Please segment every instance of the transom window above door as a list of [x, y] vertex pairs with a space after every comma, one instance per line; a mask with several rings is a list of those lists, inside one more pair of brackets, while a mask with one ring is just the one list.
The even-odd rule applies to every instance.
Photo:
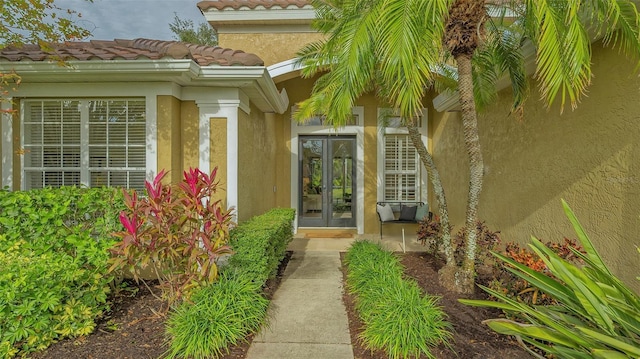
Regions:
[[144, 188], [146, 172], [146, 112], [144, 99], [49, 99], [45, 100], [23, 100], [22, 135], [23, 171], [23, 189], [77, 185], [83, 185], [91, 187], [108, 186], [117, 186], [140, 189]]

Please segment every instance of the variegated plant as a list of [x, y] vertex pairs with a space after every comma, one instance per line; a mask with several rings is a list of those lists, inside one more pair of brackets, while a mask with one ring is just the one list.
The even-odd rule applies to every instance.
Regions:
[[[532, 238], [531, 249], [540, 256], [556, 279], [534, 270], [500, 254], [493, 254], [507, 264], [508, 270], [557, 300], [560, 304], [551, 306], [533, 306], [517, 301], [489, 288], [481, 287], [500, 301], [466, 300], [459, 300], [466, 305], [499, 308], [517, 320], [491, 319], [484, 322], [498, 333], [516, 336], [521, 343], [526, 343], [558, 358], [604, 358], [611, 359], [640, 357], [640, 297], [615, 276], [611, 272], [597, 252], [569, 206], [563, 201], [565, 213], [571, 222], [584, 249], [584, 254], [572, 248], [576, 256], [580, 257], [585, 264], [581, 266], [568, 262], [560, 257], [536, 238]], [[535, 357], [544, 358], [528, 348]]]

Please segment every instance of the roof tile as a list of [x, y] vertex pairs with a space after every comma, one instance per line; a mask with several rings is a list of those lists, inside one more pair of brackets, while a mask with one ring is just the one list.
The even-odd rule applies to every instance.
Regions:
[[37, 45], [10, 46], [0, 49], [0, 61], [8, 61], [12, 62], [25, 60], [42, 61], [53, 58], [60, 58], [64, 60], [77, 60], [81, 61], [102, 60], [112, 60], [123, 59], [127, 60], [150, 59], [155, 60], [164, 58], [183, 59], [192, 59], [201, 66], [215, 65], [226, 66], [263, 66], [265, 62], [256, 55], [237, 50], [206, 46], [174, 41], [167, 41], [138, 38], [133, 40], [118, 39], [112, 40], [93, 40], [86, 42], [67, 42], [59, 44], [52, 44], [52, 50], [44, 49]]
[[207, 1], [199, 1], [197, 5], [203, 12], [212, 8], [219, 10], [230, 9], [234, 9], [236, 10], [242, 7], [246, 7], [250, 9], [254, 9], [259, 6], [262, 6], [268, 9], [274, 7], [287, 8], [291, 6], [299, 8], [302, 8], [307, 5], [312, 4], [307, 0], [207, 0]]

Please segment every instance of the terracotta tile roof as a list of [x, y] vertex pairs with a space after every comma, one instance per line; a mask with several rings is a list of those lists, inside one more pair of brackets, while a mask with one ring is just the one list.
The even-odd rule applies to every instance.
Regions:
[[242, 7], [253, 9], [259, 6], [262, 6], [268, 9], [274, 7], [287, 8], [291, 6], [301, 8], [307, 5], [311, 5], [310, 1], [306, 0], [210, 0], [206, 1], [200, 1], [197, 5], [203, 12], [211, 8], [214, 8], [218, 10], [222, 10], [230, 8], [236, 10]]
[[94, 40], [86, 42], [67, 42], [59, 44], [53, 44], [53, 51], [46, 51], [38, 45], [24, 45], [20, 47], [11, 46], [0, 49], [0, 61], [9, 61], [13, 62], [25, 60], [42, 61], [55, 57], [65, 60], [79, 60], [83, 61], [100, 60], [128, 60], [149, 59], [153, 60], [165, 58], [182, 59], [191, 59], [202, 66], [214, 65], [229, 66], [263, 66], [265, 62], [256, 55], [226, 48], [215, 47], [172, 41], [152, 40], [139, 38], [132, 40], [117, 39], [112, 41]]

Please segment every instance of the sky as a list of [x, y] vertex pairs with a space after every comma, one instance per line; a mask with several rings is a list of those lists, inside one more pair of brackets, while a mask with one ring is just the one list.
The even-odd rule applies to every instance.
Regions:
[[82, 0], [56, 0], [55, 3], [62, 8], [76, 10], [82, 14], [79, 24], [91, 31], [93, 35], [88, 39], [104, 40], [146, 38], [160, 40], [176, 40], [169, 28], [169, 24], [174, 20], [174, 12], [183, 20], [193, 19], [195, 25], [205, 22], [204, 17], [197, 7], [198, 0], [94, 0], [90, 2]]

